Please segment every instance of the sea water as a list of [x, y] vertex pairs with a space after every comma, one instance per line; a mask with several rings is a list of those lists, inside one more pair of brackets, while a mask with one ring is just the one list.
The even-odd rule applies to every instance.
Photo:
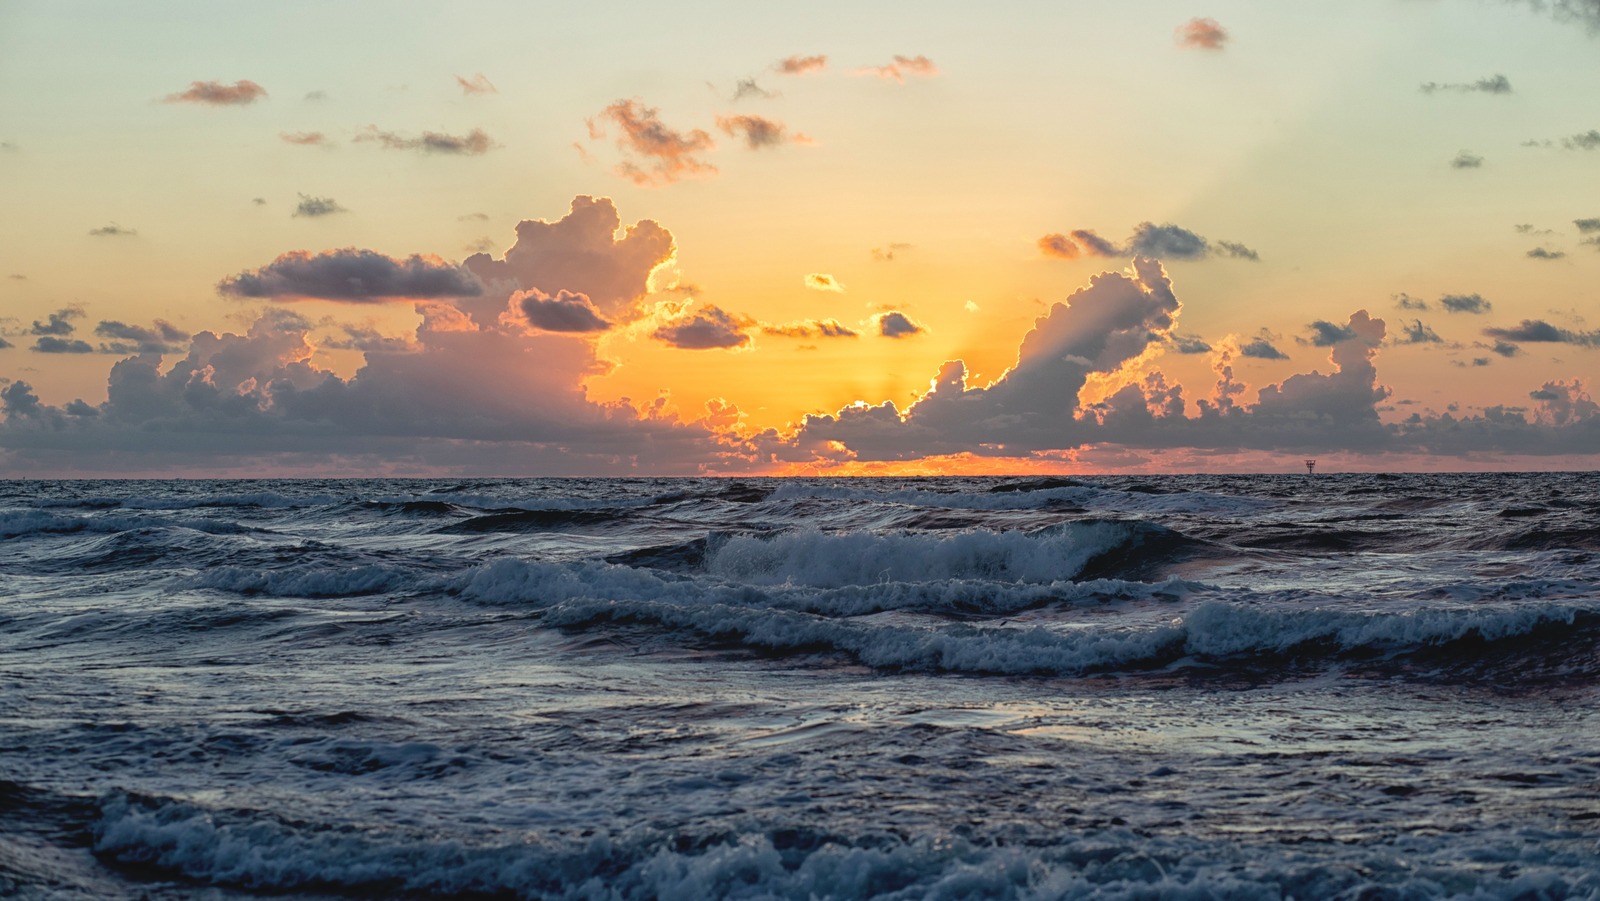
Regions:
[[1442, 899], [1600, 899], [1600, 474], [721, 480], [417, 480], [0, 482], [0, 894], [26, 898], [442, 897], [632, 899], [795, 898]]

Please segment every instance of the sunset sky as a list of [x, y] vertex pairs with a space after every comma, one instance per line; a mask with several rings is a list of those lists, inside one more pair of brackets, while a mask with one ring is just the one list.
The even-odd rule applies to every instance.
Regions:
[[1310, 455], [1326, 469], [1600, 469], [1600, 4], [1592, 0], [1355, 0], [1337, 5], [1275, 2], [677, 4], [84, 2], [0, 2], [0, 475], [589, 475], [737, 473], [1294, 471]]

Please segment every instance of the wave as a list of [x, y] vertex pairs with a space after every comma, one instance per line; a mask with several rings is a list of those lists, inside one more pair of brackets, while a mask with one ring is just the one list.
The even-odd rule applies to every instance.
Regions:
[[861, 485], [835, 485], [796, 481], [782, 483], [771, 496], [771, 500], [793, 502], [816, 499], [988, 511], [1024, 509], [1047, 510], [1078, 507], [1101, 511], [1147, 515], [1166, 513], [1248, 513], [1281, 507], [1281, 501], [1191, 490], [1149, 491], [1095, 486], [1064, 480], [1038, 480], [1010, 488], [1004, 485], [980, 492], [939, 491], [918, 488], [874, 488]]
[[514, 509], [498, 511], [439, 527], [435, 532], [441, 534], [460, 534], [467, 533], [552, 531], [566, 528], [599, 525], [615, 521], [624, 515], [616, 511], [592, 509]]
[[418, 573], [391, 565], [367, 564], [352, 566], [275, 570], [235, 565], [225, 565], [202, 571], [180, 582], [181, 587], [218, 590], [237, 594], [282, 597], [326, 598], [351, 597], [395, 591], [418, 582]]
[[245, 534], [261, 530], [226, 520], [192, 519], [171, 520], [140, 516], [75, 516], [37, 511], [0, 511], [0, 537], [6, 538], [81, 533], [115, 533], [146, 529], [185, 529], [219, 535]]

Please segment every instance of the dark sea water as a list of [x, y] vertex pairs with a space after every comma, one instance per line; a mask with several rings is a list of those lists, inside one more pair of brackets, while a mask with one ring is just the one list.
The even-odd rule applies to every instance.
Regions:
[[0, 482], [0, 895], [24, 898], [628, 898], [1600, 899], [1600, 474], [1360, 475], [1035, 479]]

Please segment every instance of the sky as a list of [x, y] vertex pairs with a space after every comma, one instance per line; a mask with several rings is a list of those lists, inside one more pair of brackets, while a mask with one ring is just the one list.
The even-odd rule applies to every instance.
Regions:
[[1078, 2], [675, 3], [669, 12], [620, 3], [161, 3], [0, 1], [0, 476], [57, 477], [1287, 472], [1316, 457], [1321, 471], [1600, 469], [1600, 452], [1600, 0], [1355, 0], [1337, 5], [1236, 0], [1094, 4]]

